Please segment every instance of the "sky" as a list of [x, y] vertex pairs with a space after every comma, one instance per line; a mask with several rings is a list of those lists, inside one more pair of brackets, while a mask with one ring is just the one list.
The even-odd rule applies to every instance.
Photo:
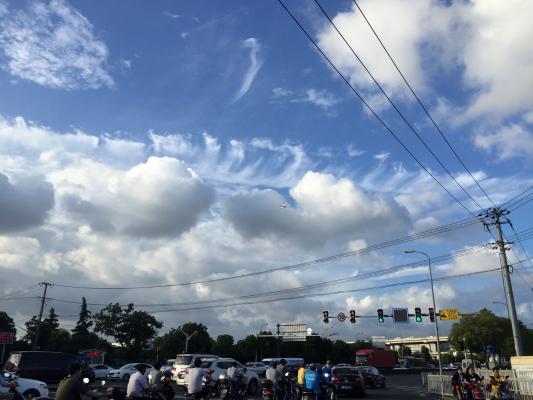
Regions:
[[[401, 252], [407, 246], [435, 257], [451, 253], [457, 256], [433, 262], [437, 308], [456, 308], [466, 313], [486, 307], [506, 317], [501, 274], [497, 271], [454, 277], [498, 268], [500, 259], [487, 243], [495, 241], [480, 222], [401, 244], [363, 249], [478, 215], [482, 209], [506, 202], [533, 185], [533, 47], [532, 2], [525, 0], [496, 1], [362, 0], [358, 3], [401, 72], [467, 169], [461, 164], [422, 109], [352, 1], [320, 2], [332, 25], [313, 0], [283, 2], [321, 50], [314, 46], [278, 1], [132, 1], [0, 0], [0, 285], [0, 309], [11, 314], [19, 327], [39, 310], [40, 282], [50, 282], [45, 311], [54, 306], [64, 328], [73, 328], [83, 295], [94, 312], [110, 302], [134, 303], [164, 322], [163, 332], [191, 320], [207, 324], [212, 335], [231, 333], [238, 339], [280, 322], [302, 322], [318, 333], [347, 340], [381, 337], [432, 335], [431, 323], [377, 324], [376, 309], [432, 307], [425, 256]], [[533, 265], [531, 260], [514, 266], [512, 278], [519, 318], [533, 328]], [[502, 226], [507, 237], [533, 228], [530, 202], [508, 214], [513, 225]], [[363, 317], [354, 324], [332, 320], [328, 327], [322, 323], [322, 311], [348, 313], [351, 308]], [[509, 262], [528, 259], [533, 249], [525, 233], [522, 247], [515, 239]], [[336, 27], [379, 84], [380, 90], [336, 31]], [[447, 333], [452, 323], [443, 321], [441, 331]], [[320, 262], [304, 263], [342, 254]], [[364, 106], [354, 91], [372, 108]]]

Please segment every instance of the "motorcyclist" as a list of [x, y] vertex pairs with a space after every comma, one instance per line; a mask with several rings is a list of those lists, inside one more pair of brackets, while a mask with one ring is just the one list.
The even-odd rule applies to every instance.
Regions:
[[467, 400], [472, 400], [474, 396], [473, 395], [472, 386], [476, 384], [479, 384], [482, 380], [482, 378], [476, 373], [474, 371], [473, 367], [469, 367], [466, 369], [466, 373], [464, 377], [465, 387], [467, 395]]
[[210, 376], [209, 371], [201, 367], [202, 365], [202, 360], [197, 357], [194, 361], [194, 367], [189, 369], [189, 383], [187, 389], [189, 395], [206, 395], [210, 390], [207, 384], [204, 388], [202, 385], [202, 379]]
[[465, 380], [465, 376], [463, 372], [463, 370], [461, 366], [459, 366], [456, 371], [453, 375], [451, 379], [451, 383], [453, 387], [453, 392], [457, 395], [458, 399], [459, 399], [463, 400], [464, 398], [462, 389], [464, 385]]
[[499, 373], [499, 369], [500, 368], [497, 367], [493, 368], [493, 375], [490, 376], [490, 399], [500, 399], [501, 397], [501, 388], [502, 384], [506, 384], [507, 382], [507, 378], [500, 375]]
[[322, 370], [322, 374], [324, 382], [329, 383], [327, 384], [331, 383], [332, 375], [332, 362], [329, 360], [328, 359], [326, 363], [323, 367]]
[[165, 398], [165, 399], [169, 400], [173, 400], [176, 394], [172, 386], [172, 372], [169, 370], [162, 373], [162, 376], [160, 380], [160, 384], [158, 386], [159, 389]]
[[[0, 371], [0, 387], [4, 387], [10, 389], [15, 388], [17, 385], [16, 381], [9, 381], [9, 382], [4, 378], [3, 373], [4, 372]], [[9, 391], [6, 392], [0, 391], [0, 400], [11, 400], [14, 395], [15, 394]]]
[[148, 379], [150, 386], [155, 386], [159, 384], [163, 375], [163, 374], [160, 370], [162, 365], [159, 361], [155, 363], [154, 367], [150, 373], [149, 374]]
[[79, 400], [82, 395], [89, 395], [89, 387], [84, 383], [80, 380], [82, 371], [80, 363], [75, 363], [69, 366], [68, 375], [59, 383], [55, 397], [56, 400]]
[[318, 398], [320, 395], [320, 378], [316, 370], [316, 366], [313, 364], [311, 364], [305, 374], [304, 378], [305, 384], [305, 388], [315, 393]]
[[305, 375], [306, 371], [305, 364], [302, 364], [298, 370], [297, 375], [297, 400], [301, 399], [304, 385], [305, 385]]
[[145, 375], [147, 367], [145, 364], [138, 364], [136, 367], [137, 371], [130, 376], [127, 387], [127, 396], [133, 400], [138, 399], [142, 399], [145, 391], [149, 388], [148, 380]]

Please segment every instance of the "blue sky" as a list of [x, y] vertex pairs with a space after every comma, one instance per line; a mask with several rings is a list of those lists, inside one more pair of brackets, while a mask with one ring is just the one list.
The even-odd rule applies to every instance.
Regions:
[[[86, 282], [96, 285], [136, 285], [161, 282], [174, 283], [258, 270], [351, 250], [462, 219], [469, 215], [432, 181], [359, 102], [276, 1], [264, 2], [106, 1], [0, 1], [0, 169], [4, 208], [0, 236], [0, 270], [17, 273], [0, 285], [3, 296], [27, 288], [18, 281]], [[513, 7], [497, 2], [443, 2], [382, 0], [359, 2], [401, 69], [474, 175], [497, 203], [507, 200], [532, 184], [531, 161], [533, 154], [533, 63], [528, 56], [531, 3], [516, 0]], [[428, 121], [350, 0], [324, 3], [324, 7], [387, 92], [450, 171], [485, 208], [489, 204]], [[377, 289], [360, 296], [339, 295], [304, 302], [290, 301], [281, 315], [265, 305], [211, 311], [201, 315], [216, 333], [228, 330], [239, 337], [265, 322], [299, 319], [317, 327], [322, 308], [358, 307], [362, 314], [393, 305], [399, 297], [409, 308], [429, 300], [427, 289], [412, 285], [404, 289]], [[342, 73], [434, 175], [475, 213], [479, 212], [424, 149], [366, 75], [313, 1], [286, 3]], [[247, 281], [248, 289], [233, 280], [224, 285], [197, 285], [186, 292], [144, 293], [136, 303], [204, 300], [298, 286], [381, 269], [413, 260], [397, 247], [312, 269]], [[438, 300], [449, 307], [469, 304], [469, 312], [486, 305], [505, 315], [492, 301], [502, 301], [501, 281], [496, 273], [442, 283]], [[487, 242], [489, 238], [480, 226], [410, 245], [438, 255]], [[533, 271], [522, 270], [523, 280], [513, 276], [521, 317], [531, 325]], [[442, 275], [494, 266], [498, 258], [486, 253], [439, 266]], [[22, 306], [7, 302], [0, 305], [22, 321], [36, 311], [32, 300]], [[525, 206], [511, 215], [517, 232], [531, 227], [530, 207]], [[398, 282], [425, 275], [417, 269], [360, 284]], [[132, 301], [131, 294], [111, 292], [101, 301]], [[358, 336], [380, 334], [371, 323], [363, 323]], [[54, 289], [56, 297], [78, 299], [79, 292]], [[57, 304], [62, 315], [76, 314], [76, 305]], [[347, 327], [339, 327], [342, 338], [354, 337]], [[188, 312], [178, 322], [197, 318], [194, 312]], [[431, 333], [431, 325], [424, 325], [419, 333]], [[165, 315], [166, 329], [176, 322]], [[382, 334], [397, 334], [391, 325]]]

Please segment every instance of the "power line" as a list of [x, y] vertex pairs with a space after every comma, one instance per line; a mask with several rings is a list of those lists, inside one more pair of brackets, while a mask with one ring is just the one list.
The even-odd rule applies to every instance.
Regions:
[[[528, 192], [533, 190], [533, 186], [530, 186], [524, 190], [510, 199], [503, 203], [501, 206], [502, 207], [508, 208], [513, 206], [515, 202], [512, 204], [508, 204], [506, 203], [510, 203], [522, 196]], [[525, 196], [526, 197], [530, 195]]]
[[412, 241], [445, 233], [477, 224], [479, 221], [477, 217], [472, 217], [411, 235], [355, 250], [308, 261], [274, 268], [226, 277], [216, 278], [180, 283], [142, 286], [120, 287], [116, 287], [104, 286], [106, 287], [72, 285], [56, 283], [53, 284], [58, 287], [93, 290], [128, 290], [191, 286], [197, 284], [202, 284], [232, 280], [287, 270], [301, 268], [333, 261], [335, 261], [381, 249]]
[[417, 138], [443, 169], [457, 185], [479, 208], [483, 210], [483, 208], [457, 180], [450, 171], [429, 146], [419, 133], [408, 120], [402, 112], [383, 88], [353, 48], [321, 5], [318, 0], [314, 0], [314, 1], [342, 39], [357, 60], [365, 70], [382, 93], [409, 129]]
[[353, 2], [361, 14], [390, 60], [413, 95], [442, 138], [450, 149], [456, 158], [467, 172], [478, 187], [495, 208], [497, 206], [468, 168], [459, 155], [429, 112], [427, 108], [421, 100], [407, 80], [388, 50], [361, 8], [356, 0], [353, 0]]
[[425, 172], [443, 189], [447, 192], [450, 197], [455, 201], [471, 215], [474, 216], [474, 213], [469, 209], [454, 195], [431, 173], [401, 140], [398, 136], [392, 129], [377, 113], [339, 70], [325, 53], [293, 14], [286, 6], [282, 0], [278, 0], [278, 1], [288, 14], [299, 27], [309, 40], [352, 91], [359, 99], [363, 104], [381, 124], [387, 132], [391, 134], [398, 143]]

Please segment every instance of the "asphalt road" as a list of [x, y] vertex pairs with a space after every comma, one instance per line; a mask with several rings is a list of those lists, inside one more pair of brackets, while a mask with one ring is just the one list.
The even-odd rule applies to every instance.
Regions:
[[[367, 399], [378, 400], [398, 400], [419, 399], [426, 398], [427, 393], [424, 387], [422, 386], [420, 374], [403, 374], [401, 375], [388, 375], [386, 388], [367, 389]], [[179, 390], [175, 399], [178, 400], [184, 400], [184, 394], [183, 390]], [[125, 388], [126, 384], [121, 382], [111, 382], [110, 380], [109, 384], [124, 386]], [[55, 394], [55, 388], [50, 387], [50, 394], [52, 398]], [[250, 397], [249, 400], [260, 400], [262, 396], [258, 395], [259, 396]], [[97, 388], [97, 385], [92, 386]]]

